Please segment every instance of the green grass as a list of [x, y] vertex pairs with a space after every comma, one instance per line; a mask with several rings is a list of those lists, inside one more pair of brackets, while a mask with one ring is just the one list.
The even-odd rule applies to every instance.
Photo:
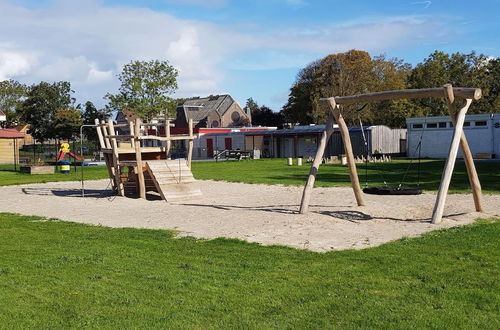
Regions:
[[409, 328], [500, 329], [500, 263], [500, 221], [481, 221], [469, 226], [432, 232], [419, 238], [405, 239], [371, 249], [338, 251], [322, 254], [276, 246], [267, 247], [230, 239], [198, 240], [191, 238], [174, 239], [171, 232], [159, 230], [117, 229], [64, 222], [48, 219], [0, 213], [0, 324], [6, 328], [253, 328], [259, 329], [274, 328]]
[[[193, 162], [193, 175], [198, 179], [222, 180], [236, 182], [293, 185], [304, 185], [308, 175], [310, 164], [306, 164], [302, 166], [286, 166], [286, 159], [267, 159], [263, 160], [257, 160], [221, 162]], [[393, 161], [389, 163], [370, 163], [368, 167], [368, 180], [370, 186], [381, 186], [385, 178], [388, 185], [398, 185], [402, 179], [410, 161]], [[350, 186], [347, 167], [340, 165], [321, 165], [316, 178], [315, 186], [325, 187], [342, 186]], [[500, 161], [478, 161], [476, 165], [483, 191], [487, 193], [500, 193]], [[436, 191], [439, 187], [444, 161], [438, 160], [422, 160], [420, 167], [420, 187], [428, 191]], [[456, 164], [450, 187], [450, 192], [469, 192], [469, 186], [467, 174], [464, 162], [459, 160]], [[417, 182], [417, 163], [411, 165], [405, 182], [405, 186], [415, 186]], [[358, 164], [358, 174], [363, 187], [365, 180], [365, 164]]]
[[[36, 183], [42, 183], [60, 181], [77, 181], [81, 180], [81, 168], [77, 166], [76, 170], [72, 165], [70, 173], [64, 174], [58, 172], [54, 174], [37, 174], [32, 175], [14, 171], [14, 165], [0, 165], [0, 186]], [[95, 180], [108, 178], [107, 170], [105, 166], [90, 166], [84, 168], [84, 180]]]
[[[193, 174], [197, 179], [208, 180], [221, 180], [234, 182], [294, 185], [304, 185], [311, 164], [305, 164], [301, 167], [295, 166], [286, 166], [286, 159], [265, 159], [263, 160], [256, 160], [220, 162], [192, 162]], [[75, 173], [73, 166], [70, 174], [38, 175], [30, 175], [13, 172], [13, 166], [0, 165], [0, 185], [9, 185], [31, 183], [41, 183], [53, 181], [76, 181], [81, 179], [80, 167]], [[369, 164], [368, 171], [369, 186], [383, 185], [384, 178], [389, 185], [399, 185], [408, 166], [408, 161], [394, 161], [390, 163], [375, 163]], [[476, 165], [484, 193], [500, 193], [500, 161], [478, 161]], [[342, 186], [349, 186], [350, 182], [346, 166], [338, 165], [322, 165], [318, 172], [315, 186], [325, 187]], [[426, 191], [436, 191], [439, 186], [444, 162], [439, 160], [422, 160], [420, 186]], [[450, 188], [450, 192], [470, 192], [469, 185], [465, 166], [463, 161], [457, 161]], [[86, 180], [101, 179], [107, 178], [107, 169], [103, 166], [85, 167], [84, 172]], [[417, 164], [412, 164], [404, 184], [410, 186], [415, 186], [417, 182]], [[365, 171], [364, 164], [358, 164], [358, 173], [363, 186], [365, 178]]]

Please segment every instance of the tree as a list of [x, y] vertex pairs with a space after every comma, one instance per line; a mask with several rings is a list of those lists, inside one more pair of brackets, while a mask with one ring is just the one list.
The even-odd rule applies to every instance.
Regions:
[[[382, 55], [372, 59], [367, 52], [356, 50], [351, 50], [344, 53], [332, 54], [310, 64], [300, 72], [295, 83], [290, 90], [290, 97], [284, 108], [285, 120], [293, 122], [299, 122], [303, 124], [322, 123], [326, 121], [328, 109], [324, 103], [318, 100], [323, 97], [352, 95], [389, 89], [398, 89], [404, 86], [410, 66], [399, 59], [395, 58], [387, 59]], [[366, 123], [373, 123], [377, 121], [381, 123], [387, 123], [394, 122], [390, 116], [386, 117], [386, 122], [381, 122], [382, 117], [377, 113], [388, 108], [389, 104], [370, 104], [364, 108], [362, 113], [357, 111], [363, 106], [357, 104], [343, 107], [343, 116], [349, 124], [357, 123], [358, 117], [362, 117]], [[396, 110], [400, 110], [403, 105], [399, 103], [391, 103], [390, 106]]]
[[4, 111], [8, 120], [4, 124], [3, 122], [4, 127], [11, 127], [19, 124], [20, 122], [19, 114], [18, 110], [26, 96], [29, 88], [25, 85], [13, 80], [6, 80], [4, 81], [0, 81], [0, 109]]
[[[469, 54], [454, 53], [450, 55], [440, 51], [436, 51], [426, 58], [423, 63], [418, 64], [411, 72], [408, 81], [409, 88], [424, 88], [439, 87], [449, 83], [457, 87], [475, 87], [483, 89], [484, 96], [481, 100], [477, 101], [472, 104], [469, 112], [476, 113], [492, 111], [488, 103], [489, 95], [489, 84], [491, 83], [488, 78], [488, 63], [487, 58], [483, 55], [476, 55], [473, 51]], [[418, 107], [420, 112], [430, 116], [448, 115], [448, 111], [445, 100], [433, 98], [434, 99], [417, 99], [412, 102]]]
[[65, 140], [71, 140], [75, 139], [78, 135], [80, 126], [84, 123], [83, 122], [80, 111], [75, 109], [59, 109], [55, 111], [52, 120], [52, 125], [55, 133], [54, 137]]
[[69, 82], [60, 81], [50, 84], [46, 82], [40, 82], [39, 84], [31, 86], [26, 98], [20, 108], [20, 118], [26, 123], [30, 125], [30, 133], [35, 139], [43, 143], [46, 139], [55, 138], [57, 134], [52, 123], [53, 117], [57, 110], [69, 108], [75, 102], [71, 96], [72, 90]]
[[257, 126], [266, 126], [282, 128], [283, 126], [283, 114], [280, 112], [274, 112], [269, 108], [265, 106], [259, 106], [252, 98], [248, 98], [244, 109], [246, 113], [251, 113], [252, 121], [252, 125]]
[[[107, 106], [102, 109], [97, 109], [92, 102], [88, 101], [85, 103], [85, 107], [82, 113], [83, 124], [90, 125], [95, 125], [95, 119], [98, 119], [100, 121], [105, 121], [110, 117], [112, 110]], [[89, 129], [85, 131], [87, 139], [93, 141], [98, 141], [97, 133], [95, 129]]]
[[177, 81], [178, 71], [166, 61], [153, 60], [151, 61], [132, 61], [124, 66], [118, 77], [121, 83], [118, 94], [114, 95], [109, 93], [105, 96], [109, 101], [111, 107], [118, 110], [127, 109], [133, 112], [139, 116], [148, 120], [161, 113], [167, 113], [171, 115], [175, 115], [176, 102], [169, 95], [174, 93], [177, 88]]

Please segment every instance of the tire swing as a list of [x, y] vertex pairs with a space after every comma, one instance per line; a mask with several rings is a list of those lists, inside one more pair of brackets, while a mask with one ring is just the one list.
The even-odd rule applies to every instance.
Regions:
[[[365, 150], [365, 186], [362, 190], [364, 194], [383, 195], [418, 195], [422, 194], [422, 190], [420, 187], [420, 171], [421, 149], [422, 140], [425, 127], [425, 123], [424, 123], [421, 135], [419, 141], [416, 148], [415, 147], [414, 155], [418, 152], [417, 186], [413, 187], [403, 186], [405, 180], [413, 162], [413, 158], [411, 158], [410, 162], [400, 183], [396, 186], [389, 186], [387, 182], [381, 173], [377, 169], [377, 172], [380, 176], [383, 182], [384, 182], [384, 186], [368, 187], [368, 163], [369, 151], [368, 144], [361, 119], [362, 118], [358, 117], [362, 134]], [[367, 105], [366, 104], [362, 107], [359, 111], [360, 111]]]

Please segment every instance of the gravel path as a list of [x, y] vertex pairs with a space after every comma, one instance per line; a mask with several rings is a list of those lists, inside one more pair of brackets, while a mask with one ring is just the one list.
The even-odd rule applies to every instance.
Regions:
[[304, 216], [297, 213], [302, 187], [232, 183], [209, 181], [199, 181], [204, 197], [184, 203], [171, 204], [158, 199], [157, 195], [151, 194], [148, 200], [109, 196], [107, 180], [86, 182], [87, 196], [81, 199], [81, 182], [62, 182], [0, 187], [0, 212], [6, 212], [53, 217], [70, 221], [114, 227], [125, 227], [173, 229], [179, 231], [179, 236], [190, 236], [209, 239], [219, 237], [237, 238], [268, 245], [278, 244], [318, 251], [349, 249], [358, 249], [375, 246], [404, 237], [417, 236], [428, 231], [471, 223], [478, 217], [500, 216], [500, 195], [484, 195], [485, 213], [475, 213], [471, 195], [463, 194], [448, 195], [443, 222], [437, 226], [429, 223], [435, 199], [435, 194], [425, 194], [418, 196], [385, 196], [365, 195], [367, 206], [357, 207], [350, 188], [314, 188], [311, 200], [310, 212]]

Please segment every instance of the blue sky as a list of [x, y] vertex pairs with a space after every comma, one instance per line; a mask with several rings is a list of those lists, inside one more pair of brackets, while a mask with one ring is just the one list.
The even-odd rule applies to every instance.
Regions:
[[424, 59], [435, 50], [449, 52], [467, 52], [474, 51], [495, 57], [500, 57], [500, 0], [483, 0], [476, 3], [459, 0], [412, 1], [275, 0], [236, 1], [231, 0], [0, 0], [0, 12], [2, 19], [2, 31], [0, 35], [0, 79], [15, 79], [29, 84], [44, 81], [66, 80], [71, 82], [78, 102], [92, 101], [99, 106], [105, 105], [104, 94], [116, 92], [118, 87], [117, 75], [123, 65], [131, 60], [167, 59], [180, 71], [178, 97], [199, 96], [228, 92], [243, 106], [247, 98], [251, 97], [259, 104], [279, 111], [286, 102], [289, 90], [300, 68], [315, 60], [332, 53], [343, 52], [354, 48], [368, 51], [372, 55], [385, 54], [389, 57], [399, 57], [414, 65]]

